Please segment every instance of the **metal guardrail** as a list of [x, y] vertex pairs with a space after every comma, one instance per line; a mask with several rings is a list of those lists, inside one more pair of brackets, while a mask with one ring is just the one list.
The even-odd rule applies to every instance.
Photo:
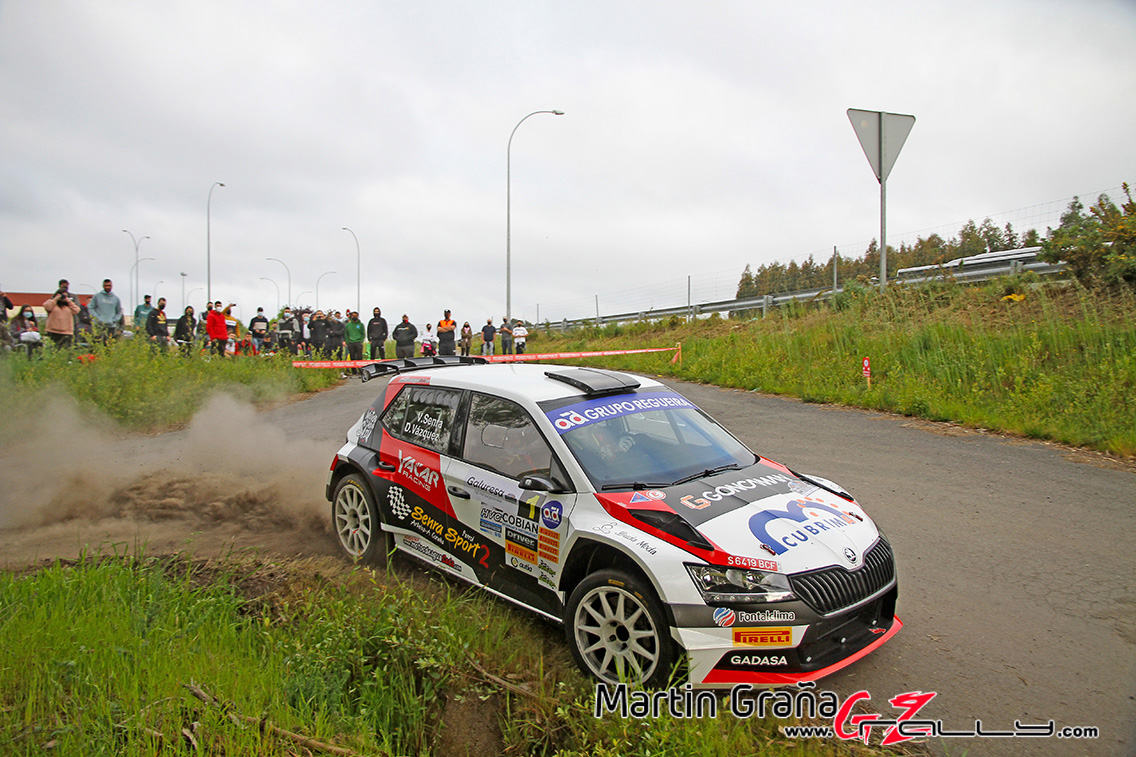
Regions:
[[[549, 323], [552, 327], [562, 332], [575, 327], [662, 319], [673, 316], [692, 317], [700, 314], [761, 309], [763, 317], [770, 308], [796, 301], [823, 301], [845, 290], [838, 286], [835, 290], [830, 287], [740, 299], [705, 302], [650, 310], [620, 313], [577, 319], [563, 319], [557, 323]], [[1036, 251], [1008, 259], [1004, 257], [993, 259], [977, 256], [938, 266], [924, 266], [899, 270], [893, 283], [905, 285], [918, 284], [942, 280], [951, 280], [961, 283], [981, 282], [1002, 276], [1017, 275], [1028, 272], [1044, 275], [1059, 274], [1067, 268], [1064, 262], [1048, 263], [1037, 260]]]

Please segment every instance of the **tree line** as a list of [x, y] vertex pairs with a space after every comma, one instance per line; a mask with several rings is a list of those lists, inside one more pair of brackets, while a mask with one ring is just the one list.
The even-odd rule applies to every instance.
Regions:
[[[927, 265], [938, 265], [954, 259], [983, 253], [1042, 246], [1041, 259], [1053, 262], [1065, 260], [1076, 278], [1089, 285], [1136, 285], [1136, 209], [1128, 185], [1123, 184], [1127, 201], [1118, 207], [1103, 193], [1086, 214], [1083, 204], [1075, 197], [1066, 210], [1057, 229], [1048, 228], [1044, 239], [1035, 228], [1018, 235], [1010, 223], [1000, 228], [988, 217], [979, 225], [970, 219], [955, 237], [945, 239], [937, 234], [921, 237], [913, 244], [901, 243], [898, 249], [889, 244], [887, 259], [889, 280], [899, 269]], [[762, 264], [755, 270], [747, 264], [741, 276], [736, 295], [739, 299], [772, 294], [830, 287], [833, 281], [833, 258], [818, 263], [811, 254], [804, 262]], [[868, 282], [878, 275], [880, 257], [878, 241], [874, 239], [860, 258], [836, 257], [838, 282], [857, 280]]]

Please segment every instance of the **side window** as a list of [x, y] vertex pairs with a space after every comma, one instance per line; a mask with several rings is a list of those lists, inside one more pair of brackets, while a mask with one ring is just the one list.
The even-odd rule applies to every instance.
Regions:
[[527, 413], [517, 404], [504, 399], [475, 394], [472, 399], [465, 437], [464, 460], [517, 480], [524, 474], [551, 476], [559, 472], [559, 466], [554, 470], [551, 450]]
[[383, 416], [383, 426], [392, 436], [439, 453], [447, 453], [456, 414], [461, 397], [461, 391], [418, 385], [407, 385], [391, 403]]

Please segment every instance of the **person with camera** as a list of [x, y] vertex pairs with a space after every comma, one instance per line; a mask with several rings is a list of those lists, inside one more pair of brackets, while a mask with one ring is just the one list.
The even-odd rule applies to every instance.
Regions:
[[48, 314], [45, 326], [45, 331], [57, 348], [69, 348], [73, 342], [75, 327], [75, 317], [80, 311], [79, 306], [71, 296], [69, 292], [69, 284], [67, 280], [61, 278], [57, 291], [42, 305]]

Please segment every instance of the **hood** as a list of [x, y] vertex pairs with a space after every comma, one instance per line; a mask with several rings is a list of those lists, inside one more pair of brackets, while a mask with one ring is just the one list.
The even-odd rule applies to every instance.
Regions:
[[596, 495], [605, 509], [616, 518], [655, 535], [713, 564], [756, 568], [784, 573], [794, 573], [835, 565], [854, 570], [863, 564], [864, 555], [878, 538], [878, 530], [858, 504], [797, 476], [779, 464], [763, 459], [747, 469], [727, 472], [674, 487], [640, 492], [607, 492]]

